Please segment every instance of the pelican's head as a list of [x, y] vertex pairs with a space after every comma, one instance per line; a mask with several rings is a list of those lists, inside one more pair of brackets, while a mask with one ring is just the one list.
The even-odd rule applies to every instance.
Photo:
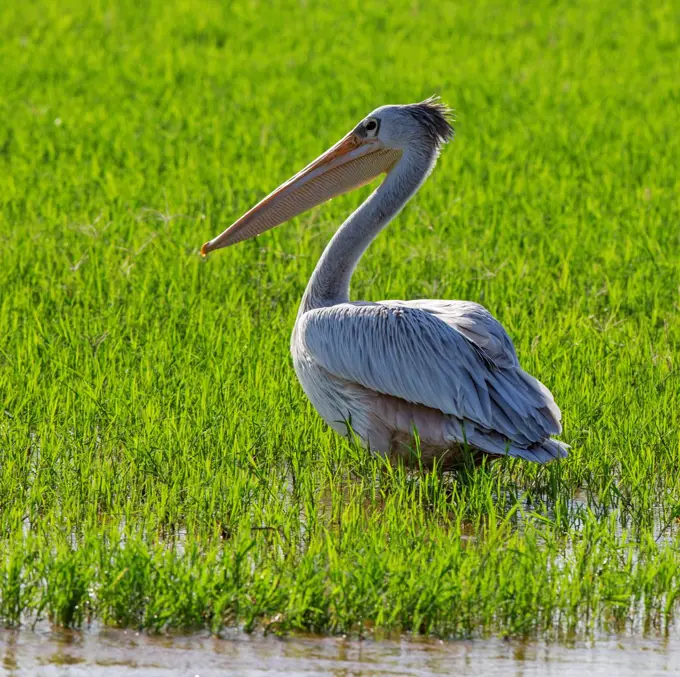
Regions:
[[346, 136], [293, 177], [280, 186], [218, 236], [203, 245], [201, 252], [204, 256], [209, 252], [251, 238], [284, 222], [334, 197], [365, 185], [381, 174], [389, 172], [405, 152], [411, 152], [436, 156], [442, 145], [453, 137], [450, 110], [434, 96], [418, 104], [382, 106], [365, 118]]
[[381, 142], [384, 146], [395, 150], [423, 152], [428, 154], [439, 151], [442, 145], [451, 139], [454, 132], [451, 122], [451, 111], [434, 96], [420, 103], [407, 105], [389, 105], [378, 108], [368, 115], [352, 132], [363, 138], [374, 138]]

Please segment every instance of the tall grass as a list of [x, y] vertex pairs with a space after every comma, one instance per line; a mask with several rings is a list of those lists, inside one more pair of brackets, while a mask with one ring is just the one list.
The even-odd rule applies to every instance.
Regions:
[[[43, 618], [78, 628], [92, 619], [149, 630], [238, 627], [276, 632], [419, 632], [447, 636], [497, 634], [572, 637], [600, 631], [665, 632], [679, 609], [680, 383], [680, 217], [677, 122], [680, 117], [680, 15], [674, 2], [472, 3], [160, 2], [37, 2], [6, 3], [0, 16], [0, 619], [10, 626]], [[563, 410], [569, 460], [542, 468], [509, 460], [451, 475], [410, 473], [390, 467], [328, 431], [301, 393], [288, 358], [289, 335], [306, 281], [326, 241], [342, 218], [368, 194], [364, 188], [264, 236], [201, 261], [197, 248], [380, 104], [418, 100], [436, 91], [457, 110], [457, 135], [427, 185], [370, 250], [354, 278], [354, 298], [463, 298], [481, 302], [507, 326], [525, 368], [550, 386]]]

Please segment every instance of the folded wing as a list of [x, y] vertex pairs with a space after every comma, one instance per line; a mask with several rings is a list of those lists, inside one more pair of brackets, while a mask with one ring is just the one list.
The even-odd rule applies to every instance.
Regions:
[[560, 411], [548, 389], [520, 368], [512, 342], [503, 328], [486, 309], [474, 303], [450, 301], [389, 301], [377, 303], [345, 303], [306, 312], [301, 321], [301, 337], [312, 358], [333, 375], [381, 393], [433, 408], [506, 438], [515, 445], [529, 447], [561, 432]]

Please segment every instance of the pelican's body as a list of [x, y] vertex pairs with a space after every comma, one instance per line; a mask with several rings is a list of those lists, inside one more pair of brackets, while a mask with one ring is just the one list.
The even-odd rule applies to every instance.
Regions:
[[543, 463], [567, 455], [567, 445], [550, 437], [561, 432], [560, 412], [547, 388], [521, 369], [512, 342], [501, 325], [479, 304], [462, 301], [414, 301], [350, 302], [349, 280], [361, 256], [378, 233], [414, 195], [434, 167], [442, 145], [453, 135], [444, 107], [432, 100], [408, 106], [385, 106], [375, 111], [334, 147], [292, 178], [203, 248], [203, 253], [254, 236], [333, 196], [366, 183], [380, 173], [388, 172], [382, 184], [341, 226], [322, 255], [302, 299], [291, 342], [294, 367], [304, 391], [323, 419], [340, 434], [355, 432], [373, 452], [409, 459], [417, 445], [426, 466], [439, 458], [441, 467], [455, 467], [466, 447], [479, 457], [509, 455]]

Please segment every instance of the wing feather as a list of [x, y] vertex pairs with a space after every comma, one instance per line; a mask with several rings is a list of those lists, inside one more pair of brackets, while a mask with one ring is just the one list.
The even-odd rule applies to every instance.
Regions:
[[521, 369], [512, 343], [506, 332], [487, 310], [475, 303], [447, 301], [392, 301], [376, 303], [345, 303], [306, 312], [300, 322], [301, 337], [311, 357], [333, 375], [381, 393], [433, 408], [463, 420], [474, 422], [477, 427], [498, 433], [514, 443], [529, 446], [561, 432], [560, 411], [547, 388]]

